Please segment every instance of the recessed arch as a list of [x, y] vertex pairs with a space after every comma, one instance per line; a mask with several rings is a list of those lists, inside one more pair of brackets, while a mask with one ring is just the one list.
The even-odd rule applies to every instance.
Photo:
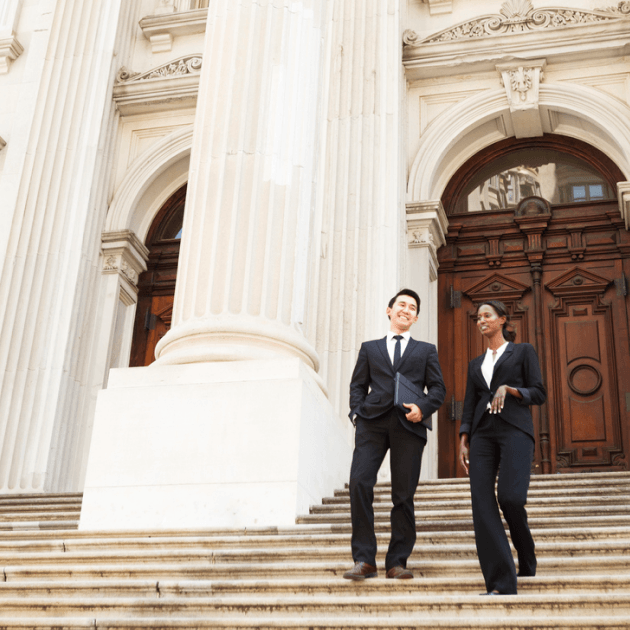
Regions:
[[[448, 183], [460, 167], [473, 156], [489, 146], [512, 135], [509, 129], [503, 127], [500, 121], [509, 119], [509, 107], [505, 91], [498, 89], [476, 94], [450, 107], [433, 121], [422, 136], [417, 153], [410, 170], [408, 185], [408, 202], [440, 199]], [[569, 84], [541, 84], [539, 105], [543, 116], [549, 121], [548, 126], [558, 135], [568, 136], [598, 147], [611, 160], [619, 167], [624, 179], [630, 179], [630, 107], [609, 94], [588, 86]], [[565, 115], [564, 120], [556, 120], [558, 115]]]
[[115, 194], [106, 220], [105, 231], [110, 232], [125, 230], [132, 230], [143, 243], [153, 220], [166, 201], [188, 181], [189, 162], [193, 133], [192, 124], [183, 129], [171, 133], [152, 145], [134, 161]]

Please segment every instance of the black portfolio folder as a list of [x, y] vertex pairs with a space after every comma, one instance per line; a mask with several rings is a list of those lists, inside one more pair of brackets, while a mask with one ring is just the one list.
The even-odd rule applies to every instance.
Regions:
[[[403, 406], [403, 404], [418, 404], [419, 401], [426, 397], [427, 395], [398, 371], [395, 376], [395, 397], [394, 401], [395, 405], [401, 409], [405, 414], [409, 412], [409, 408]], [[432, 431], [432, 421], [431, 416], [425, 418], [424, 416], [420, 423], [428, 429]]]

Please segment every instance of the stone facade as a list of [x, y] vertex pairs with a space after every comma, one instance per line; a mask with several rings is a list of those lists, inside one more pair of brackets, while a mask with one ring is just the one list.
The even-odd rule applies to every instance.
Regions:
[[[85, 528], [110, 515], [109, 526], [142, 525], [142, 513], [154, 523], [232, 525], [247, 522], [256, 496], [289, 505], [282, 513], [261, 514], [259, 523], [285, 523], [346, 481], [353, 430], [346, 418], [348, 383], [360, 342], [386, 331], [385, 304], [399, 287], [410, 284], [424, 300], [414, 336], [437, 343], [437, 251], [444, 243], [449, 223], [440, 200], [447, 183], [464, 162], [495, 141], [555, 133], [596, 145], [626, 174], [630, 174], [630, 79], [624, 43], [630, 30], [630, 4], [591, 0], [559, 0], [550, 7], [542, 0], [301, 0], [92, 0], [0, 0], [0, 436], [0, 492], [85, 491]], [[189, 182], [172, 327], [158, 345], [154, 367], [129, 368], [138, 279], [148, 262], [147, 233], [164, 202]], [[424, 478], [437, 476], [437, 432], [425, 452]], [[619, 203], [627, 225], [630, 217], [630, 183], [619, 182]]]

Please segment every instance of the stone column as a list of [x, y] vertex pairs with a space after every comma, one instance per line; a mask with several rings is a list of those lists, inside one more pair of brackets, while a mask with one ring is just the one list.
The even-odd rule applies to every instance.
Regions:
[[345, 419], [339, 418], [326, 396], [316, 352], [305, 336], [314, 203], [321, 130], [322, 71], [328, 0], [214, 0], [210, 4], [195, 124], [172, 328], [156, 347], [157, 361], [150, 367], [111, 371], [107, 390], [99, 394], [79, 528], [176, 527], [290, 525], [313, 504], [347, 480], [350, 456]]
[[157, 347], [157, 365], [201, 362], [298, 357], [308, 368], [318, 371], [318, 356], [303, 334], [308, 271], [307, 261], [310, 239], [310, 214], [315, 173], [318, 124], [316, 119], [326, 1], [314, 0], [299, 3], [263, 0], [217, 0], [210, 4], [191, 161], [191, 167], [173, 315], [173, 326]]
[[[441, 201], [432, 201], [408, 203], [406, 207], [407, 221], [408, 263], [410, 285], [416, 287], [422, 301], [419, 318], [415, 327], [422, 331], [422, 339], [437, 345], [438, 337], [438, 325], [437, 316], [438, 312], [437, 273], [438, 269], [437, 250], [446, 243], [445, 237], [448, 226], [448, 220]], [[433, 430], [429, 432], [427, 444], [425, 448], [421, 473], [421, 479], [437, 479], [438, 463], [438, 423], [435, 415], [433, 423]]]
[[7, 145], [0, 177], [0, 358], [0, 492], [57, 492], [81, 489], [82, 455], [89, 445], [89, 421], [95, 393], [89, 370], [97, 311], [99, 239], [106, 211], [108, 168], [112, 111], [113, 58], [125, 49], [116, 41], [124, 12], [120, 0], [95, 0], [88, 2], [60, 0], [28, 4], [35, 27], [28, 35], [28, 50], [4, 80], [21, 82], [20, 90], [4, 90], [3, 114]]

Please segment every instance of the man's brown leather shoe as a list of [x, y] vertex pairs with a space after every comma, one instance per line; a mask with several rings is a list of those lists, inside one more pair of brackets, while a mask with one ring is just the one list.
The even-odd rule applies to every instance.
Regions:
[[377, 569], [376, 567], [363, 562], [357, 562], [352, 569], [344, 573], [343, 578], [348, 579], [354, 580], [361, 581], [367, 578], [377, 577]]
[[412, 572], [408, 569], [401, 566], [397, 566], [388, 570], [385, 577], [392, 579], [411, 579], [414, 577]]

